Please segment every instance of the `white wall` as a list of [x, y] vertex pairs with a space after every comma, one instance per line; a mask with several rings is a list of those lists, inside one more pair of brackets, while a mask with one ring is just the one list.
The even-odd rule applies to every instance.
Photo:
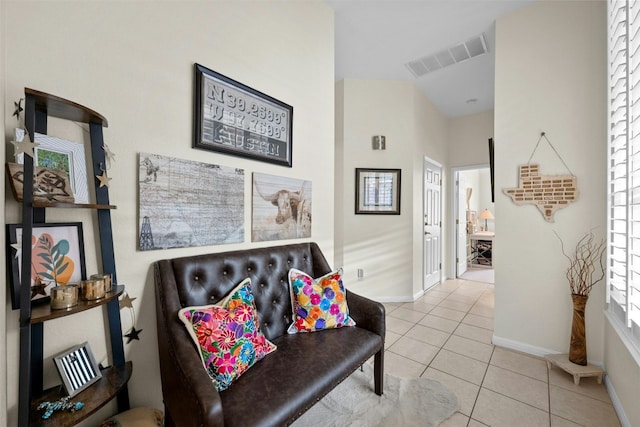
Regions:
[[[336, 84], [336, 98], [343, 101], [336, 109], [336, 165], [336, 185], [342, 201], [336, 203], [342, 217], [336, 220], [336, 235], [341, 236], [343, 253], [335, 261], [344, 268], [346, 282], [354, 292], [383, 300], [410, 300], [422, 289], [422, 232], [419, 226], [422, 221], [422, 162], [425, 155], [440, 163], [446, 163], [446, 130], [444, 118], [422, 94], [409, 82], [358, 80], [347, 79]], [[402, 169], [401, 190], [401, 215], [354, 215], [355, 168], [398, 168]], [[386, 136], [386, 150], [371, 150], [371, 136], [380, 134]], [[364, 270], [364, 280], [357, 281], [357, 268]]]
[[[567, 264], [553, 230], [559, 233], [567, 247], [572, 247], [581, 236], [593, 229], [598, 236], [605, 237], [606, 153], [606, 18], [604, 2], [580, 1], [565, 2], [541, 1], [498, 20], [496, 28], [496, 99], [495, 103], [496, 183], [496, 235], [500, 237], [495, 249], [496, 278], [495, 343], [535, 353], [568, 352], [572, 308], [569, 289], [565, 276]], [[517, 185], [517, 167], [526, 164], [543, 130], [578, 180], [579, 200], [556, 213], [554, 223], [545, 222], [540, 212], [533, 206], [516, 206], [501, 190]], [[586, 311], [588, 351], [589, 360], [601, 364], [604, 359], [604, 286], [602, 282], [593, 289]], [[532, 160], [541, 164], [542, 174], [567, 174], [566, 169], [547, 145], [542, 143]]]
[[[110, 175], [110, 197], [118, 209], [112, 211], [118, 277], [134, 300], [136, 329], [142, 329], [140, 340], [125, 344], [126, 357], [133, 361], [134, 371], [129, 387], [132, 406], [162, 406], [156, 341], [154, 291], [149, 265], [157, 259], [212, 251], [216, 252], [271, 244], [250, 244], [251, 172], [259, 172], [308, 180], [313, 182], [313, 241], [317, 241], [331, 263], [334, 255], [334, 38], [332, 10], [321, 1], [291, 2], [260, 1], [176, 2], [34, 2], [2, 1], [0, 75], [4, 80], [2, 95], [4, 135], [7, 139], [17, 122], [11, 117], [13, 102], [22, 97], [24, 86], [58, 95], [94, 109], [109, 120], [104, 139], [116, 156]], [[140, 151], [245, 169], [245, 242], [241, 244], [147, 252], [137, 252], [137, 155]], [[293, 169], [191, 148], [192, 132], [193, 66], [195, 61], [294, 106]], [[45, 324], [45, 356], [49, 356], [87, 338], [98, 360], [106, 353], [101, 310], [95, 310]], [[16, 425], [18, 378], [18, 311], [7, 310], [6, 323], [8, 378], [3, 375], [0, 395], [8, 407], [7, 425]], [[72, 123], [51, 121], [50, 125], [67, 138], [86, 139], [86, 132]], [[7, 222], [17, 222], [19, 210], [7, 193]], [[85, 424], [90, 425], [116, 411], [112, 403]], [[50, 210], [49, 219], [75, 218], [76, 212]], [[92, 226], [86, 225], [85, 246], [89, 254], [93, 250]], [[47, 381], [58, 380], [50, 357], [46, 357]], [[134, 323], [129, 311], [121, 311], [125, 332]], [[97, 271], [96, 260], [88, 260], [88, 273]], [[8, 307], [2, 292], [2, 313]]]
[[449, 119], [447, 125], [449, 142], [448, 147], [448, 153], [451, 167], [472, 166], [480, 164], [489, 164], [488, 139], [494, 136], [494, 110], [487, 111], [462, 117]]

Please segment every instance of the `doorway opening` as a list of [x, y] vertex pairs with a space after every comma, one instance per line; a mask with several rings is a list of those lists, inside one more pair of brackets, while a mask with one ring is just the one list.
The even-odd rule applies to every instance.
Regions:
[[490, 169], [489, 164], [452, 168], [452, 192], [453, 196], [452, 223], [452, 261], [451, 270], [455, 278], [460, 278], [488, 283], [494, 283], [493, 252], [495, 237], [495, 230], [494, 203], [492, 202]]

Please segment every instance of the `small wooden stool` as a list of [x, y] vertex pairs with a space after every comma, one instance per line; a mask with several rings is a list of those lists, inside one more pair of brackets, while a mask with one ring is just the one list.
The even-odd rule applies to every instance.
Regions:
[[569, 361], [568, 354], [553, 354], [545, 355], [548, 370], [550, 370], [552, 365], [558, 366], [560, 368], [573, 376], [574, 384], [579, 385], [580, 379], [583, 377], [597, 377], [598, 384], [602, 384], [602, 381], [605, 371], [601, 368], [591, 364], [584, 366], [575, 364]]

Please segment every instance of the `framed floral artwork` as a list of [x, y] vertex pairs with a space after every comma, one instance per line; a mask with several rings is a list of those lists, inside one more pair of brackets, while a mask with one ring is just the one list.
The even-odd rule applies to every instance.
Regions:
[[[77, 283], [86, 278], [86, 270], [82, 226], [81, 222], [34, 224], [32, 229], [31, 246], [32, 253], [30, 274], [31, 278], [31, 303], [50, 301], [50, 289], [55, 286]], [[22, 275], [22, 224], [7, 224], [7, 269], [13, 309], [19, 309], [21, 279]]]

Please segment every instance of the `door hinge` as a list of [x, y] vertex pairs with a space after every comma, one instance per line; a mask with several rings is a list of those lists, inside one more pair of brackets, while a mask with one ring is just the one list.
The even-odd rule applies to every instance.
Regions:
[[459, 223], [459, 219], [456, 219], [456, 225], [459, 225], [460, 221]]

